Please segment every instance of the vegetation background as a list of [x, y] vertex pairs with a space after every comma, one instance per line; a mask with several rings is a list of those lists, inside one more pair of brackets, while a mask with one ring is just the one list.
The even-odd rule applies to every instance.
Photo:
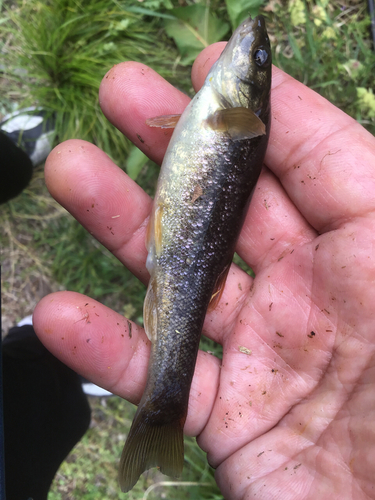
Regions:
[[[365, 3], [359, 0], [272, 0], [267, 3], [257, 0], [0, 0], [0, 117], [11, 111], [31, 105], [41, 106], [56, 121], [55, 143], [70, 138], [82, 138], [97, 144], [149, 193], [153, 194], [159, 169], [120, 134], [102, 115], [98, 102], [98, 90], [101, 79], [112, 65], [125, 60], [137, 60], [149, 65], [188, 94], [193, 94], [190, 78], [191, 64], [198, 53], [210, 43], [229, 38], [232, 30], [249, 14], [263, 13], [266, 17], [276, 65], [318, 92], [359, 121], [371, 132], [375, 133], [375, 101], [374, 90], [375, 58], [370, 29], [370, 20]], [[145, 289], [115, 258], [98, 243], [62, 208], [51, 198], [44, 185], [42, 165], [35, 169], [31, 183], [20, 196], [0, 207], [0, 244], [2, 248], [3, 332], [32, 311], [40, 298], [51, 291], [69, 289], [88, 294], [142, 325], [142, 307]], [[126, 495], [119, 492], [117, 481], [117, 465], [135, 408], [118, 397], [90, 398], [93, 414], [91, 428], [61, 466], [49, 495], [49, 500], [112, 498], [144, 499], [163, 498], [183, 499], [187, 498], [222, 499], [203, 453], [192, 438], [186, 440], [186, 464], [181, 481], [171, 481], [154, 470], [145, 474], [134, 489]], [[220, 357], [220, 347], [202, 338], [202, 347]], [[235, 261], [251, 272], [236, 256]]]

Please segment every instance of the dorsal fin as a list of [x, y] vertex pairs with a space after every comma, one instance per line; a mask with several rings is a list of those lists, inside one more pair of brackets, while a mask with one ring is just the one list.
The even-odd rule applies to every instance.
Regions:
[[170, 128], [175, 128], [178, 122], [181, 115], [182, 114], [172, 114], [170, 115], [163, 115], [150, 118], [146, 120], [146, 124], [151, 127]]

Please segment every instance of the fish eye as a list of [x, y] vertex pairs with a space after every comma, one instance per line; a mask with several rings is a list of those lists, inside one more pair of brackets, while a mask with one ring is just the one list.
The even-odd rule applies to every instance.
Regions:
[[269, 63], [269, 55], [266, 49], [262, 47], [258, 47], [254, 52], [254, 53], [253, 57], [256, 64], [260, 67], [267, 67]]

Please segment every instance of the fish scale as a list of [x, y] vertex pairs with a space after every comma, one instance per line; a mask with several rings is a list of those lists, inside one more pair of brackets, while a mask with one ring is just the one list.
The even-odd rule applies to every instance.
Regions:
[[[144, 470], [157, 465], [164, 474], [176, 477], [181, 474], [183, 466], [183, 427], [186, 419], [190, 389], [203, 325], [207, 309], [216, 305], [220, 297], [252, 194], [261, 170], [269, 136], [270, 119], [271, 51], [263, 16], [258, 16], [253, 21], [250, 17], [237, 28], [217, 62], [212, 67], [202, 88], [188, 106], [178, 121], [163, 161], [148, 230], [147, 248], [148, 252], [147, 267], [151, 275], [144, 306], [144, 320], [146, 333], [151, 341], [151, 352], [146, 386], [123, 450], [119, 470], [119, 480], [123, 491], [130, 491]], [[175, 115], [148, 120], [150, 125], [160, 126], [176, 122]]]

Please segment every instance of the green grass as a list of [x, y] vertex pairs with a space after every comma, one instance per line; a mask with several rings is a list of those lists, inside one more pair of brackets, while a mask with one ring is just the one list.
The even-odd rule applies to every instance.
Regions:
[[342, 9], [342, 3], [323, 0], [314, 2], [310, 1], [294, 0], [285, 5], [275, 4], [269, 24], [273, 40], [274, 63], [288, 73], [322, 95], [364, 125], [370, 132], [375, 133], [375, 99], [371, 91], [374, 86], [375, 62], [375, 54], [370, 37], [370, 21], [367, 11], [366, 2], [353, 1], [348, 8]]
[[[164, 18], [144, 14], [153, 9], [168, 15], [168, 7], [177, 6], [177, 1], [145, 0], [134, 8], [135, 2], [52, 0], [43, 2], [30, 0], [17, 2], [0, 16], [0, 46], [6, 71], [0, 78], [0, 112], [9, 111], [14, 105], [39, 104], [56, 116], [59, 138], [80, 137], [96, 143], [124, 167], [129, 144], [104, 118], [99, 109], [97, 92], [102, 77], [111, 65], [127, 59], [141, 60], [187, 91], [192, 89], [187, 70], [179, 65], [180, 54], [164, 32]], [[99, 244], [64, 210], [51, 199], [44, 185], [42, 169], [38, 168], [30, 185], [20, 196], [0, 208], [0, 243], [3, 248], [3, 316], [14, 322], [32, 311], [43, 282], [49, 290], [68, 289], [88, 294], [141, 324], [145, 288], [107, 251]], [[269, 2], [265, 13], [273, 47], [275, 64], [323, 95], [375, 133], [375, 98], [372, 92], [375, 69], [375, 56], [369, 36], [369, 20], [363, 2], [354, 0], [345, 11], [338, 2], [293, 0], [285, 3]], [[93, 410], [93, 425], [61, 467], [48, 500], [110, 498], [199, 498], [212, 500], [221, 498], [203, 453], [191, 438], [186, 440], [186, 465], [181, 484], [172, 484], [156, 471], [147, 473], [128, 496], [118, 492], [117, 467], [122, 448], [135, 408], [119, 398], [105, 399], [90, 399]], [[148, 193], [153, 194], [158, 170], [152, 162], [146, 162], [140, 171], [136, 165], [137, 180]], [[229, 23], [224, 1], [215, 0], [209, 5], [222, 23]], [[202, 347], [221, 356], [221, 347], [203, 338]], [[237, 264], [245, 266], [237, 256]]]
[[120, 132], [109, 123], [101, 112], [98, 100], [98, 90], [102, 78], [113, 65], [126, 60], [139, 60], [156, 69], [169, 80], [187, 82], [187, 72], [177, 65], [178, 52], [162, 30], [161, 21], [155, 17], [145, 22], [145, 16], [130, 11], [134, 3], [128, 0], [51, 0], [44, 2], [34, 0], [20, 3], [13, 9], [9, 9], [3, 16], [9, 16], [8, 27], [11, 44], [3, 48], [7, 82], [12, 82], [22, 95], [20, 106], [40, 105], [56, 120], [56, 131], [58, 142], [70, 138], [80, 138], [95, 143], [124, 168], [129, 145]]

